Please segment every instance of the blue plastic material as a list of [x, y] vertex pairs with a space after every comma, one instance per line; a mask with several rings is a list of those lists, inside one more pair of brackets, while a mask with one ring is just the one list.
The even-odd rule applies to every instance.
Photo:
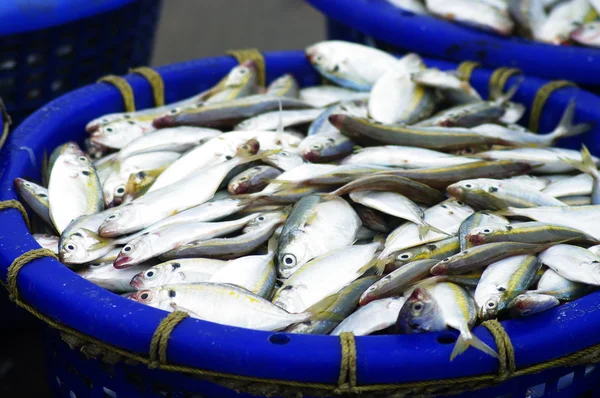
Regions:
[[[271, 333], [230, 327], [193, 319], [186, 319], [175, 328], [168, 345], [168, 358], [171, 363], [254, 377], [336, 384], [338, 379], [341, 353], [339, 338], [330, 336], [288, 335], [285, 345], [270, 341]], [[46, 315], [95, 338], [134, 352], [147, 355], [153, 333], [167, 313], [123, 298], [87, 282], [52, 258], [33, 260], [19, 272], [18, 286], [22, 299]], [[124, 110], [119, 91], [107, 84], [95, 84], [75, 91], [56, 100], [40, 109], [16, 129], [0, 154], [0, 200], [16, 199], [13, 181], [15, 177], [39, 179], [42, 154], [69, 140], [81, 140], [85, 137], [84, 126], [90, 120], [103, 114]], [[438, 342], [439, 333], [428, 334], [365, 336], [356, 339], [358, 357], [357, 368], [358, 384], [397, 383], [471, 376], [495, 372], [498, 365], [496, 360], [472, 348], [453, 361], [449, 361], [452, 345]], [[152, 396], [149, 391], [156, 385], [178, 397], [188, 393], [200, 393], [209, 396], [239, 396], [233, 392], [194, 378], [120, 364], [108, 368], [98, 360], [86, 360], [78, 352], [67, 349], [54, 332], [49, 332], [47, 345], [50, 378], [58, 396], [103, 396], [103, 386], [125, 397]], [[502, 323], [514, 343], [517, 368], [545, 361], [600, 343], [600, 291], [557, 308], [524, 320], [510, 320]], [[533, 385], [543, 396], [560, 390], [556, 396], [573, 397], [599, 385], [597, 368], [581, 366], [573, 369], [555, 369], [539, 374], [516, 379], [482, 392], [464, 395], [470, 397], [511, 395], [523, 398]], [[166, 99], [170, 102], [190, 96], [212, 86], [237, 63], [232, 57], [218, 57], [176, 64], [158, 68], [165, 81]], [[565, 140], [561, 145], [578, 149], [583, 141], [593, 153], [600, 153], [600, 98], [578, 88], [567, 87], [553, 93], [546, 104], [540, 123], [540, 131], [547, 132], [554, 128], [570, 99], [575, 98], [577, 103], [576, 122], [596, 122], [594, 130], [582, 137]], [[10, 209], [0, 212], [0, 277], [5, 279], [7, 266], [20, 254], [39, 247], [30, 235], [18, 211]], [[302, 52], [266, 53], [267, 82], [285, 73], [292, 73], [302, 86], [319, 84], [320, 77], [307, 62]], [[136, 102], [140, 108], [151, 106], [153, 96], [149, 85], [142, 77], [129, 75], [127, 79], [134, 89]], [[537, 90], [547, 81], [527, 76], [513, 99], [530, 107]], [[473, 73], [471, 83], [485, 97], [491, 71], [479, 69]], [[473, 331], [487, 344], [494, 345], [492, 335], [482, 326]], [[457, 68], [454, 63], [426, 60], [428, 65], [446, 70]], [[516, 83], [517, 78], [511, 78], [507, 85]], [[564, 376], [574, 371], [574, 378]]]
[[131, 67], [146, 65], [150, 58], [160, 7], [162, 0], [1, 0], [0, 5], [0, 93], [16, 125], [32, 112], [52, 99], [83, 85], [91, 83], [101, 76], [112, 73], [123, 74]]
[[566, 79], [585, 85], [599, 86], [598, 70], [600, 66], [600, 49], [576, 46], [558, 46], [537, 42], [514, 36], [506, 37], [462, 25], [433, 16], [417, 15], [401, 10], [384, 0], [306, 0], [329, 19], [338, 23], [329, 25], [329, 39], [348, 39], [356, 34], [352, 30], [375, 39], [393, 47], [396, 52], [414, 51], [424, 55], [456, 62], [467, 60], [477, 61], [487, 68], [508, 67], [517, 67], [530, 76], [537, 76], [550, 79]]

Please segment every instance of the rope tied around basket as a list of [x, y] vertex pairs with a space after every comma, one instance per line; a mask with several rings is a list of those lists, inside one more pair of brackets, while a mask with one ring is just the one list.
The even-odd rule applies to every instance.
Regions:
[[578, 87], [575, 83], [565, 80], [558, 80], [556, 81], [551, 81], [542, 86], [537, 92], [534, 99], [531, 110], [530, 117], [530, 124], [529, 129], [533, 132], [538, 132], [539, 126], [539, 122], [544, 106], [546, 102], [553, 92], [559, 89], [567, 87]]
[[135, 73], [140, 75], [144, 77], [149, 83], [152, 89], [154, 100], [155, 106], [158, 107], [165, 105], [165, 93], [164, 82], [160, 74], [153, 69], [148, 67], [137, 67], [129, 70], [130, 73]]
[[259, 86], [264, 86], [266, 83], [266, 71], [265, 62], [264, 58], [262, 54], [258, 49], [254, 48], [250, 48], [246, 49], [227, 50], [225, 53], [234, 57], [238, 62], [240, 64], [246, 61], [252, 61], [256, 64], [257, 70], [257, 81]]
[[488, 84], [489, 90], [489, 100], [496, 100], [504, 95], [503, 91], [506, 84], [509, 78], [513, 76], [522, 74], [521, 70], [516, 68], [507, 68], [503, 67], [495, 70], [491, 76]]
[[155, 369], [162, 365], [167, 364], [167, 354], [168, 340], [170, 339], [170, 335], [176, 326], [185, 318], [189, 317], [188, 313], [181, 311], [172, 312], [160, 322], [152, 337], [149, 355], [150, 361], [148, 368]]
[[136, 110], [134, 97], [133, 90], [130, 84], [123, 78], [119, 76], [113, 75], [108, 75], [99, 79], [98, 82], [103, 82], [111, 84], [117, 88], [121, 94], [124, 104], [125, 112], [133, 112]]
[[18, 302], [20, 298], [17, 286], [17, 277], [20, 270], [30, 262], [36, 259], [44, 257], [51, 257], [58, 259], [57, 255], [51, 250], [44, 248], [34, 249], [24, 253], [15, 259], [7, 269], [7, 278], [6, 287], [9, 293], [9, 298], [14, 302]]
[[28, 229], [30, 229], [30, 221], [27, 213], [23, 205], [17, 200], [11, 199], [12, 200], [7, 200], [0, 202], [0, 210], [10, 209], [14, 209], [18, 210], [21, 214], [26, 224]]
[[457, 71], [460, 76], [461, 79], [466, 81], [470, 81], [471, 76], [474, 69], [481, 66], [482, 65], [478, 62], [474, 61], [464, 61], [457, 67]]
[[503, 381], [509, 378], [515, 372], [516, 368], [514, 348], [509, 337], [501, 323], [496, 320], [489, 320], [482, 323], [482, 325], [490, 331], [494, 338], [498, 351], [500, 365], [497, 378], [498, 381]]
[[0, 137], [0, 149], [2, 148], [8, 136], [11, 124], [12, 124], [12, 120], [9, 114], [7, 113], [5, 105], [1, 97], [0, 99], [0, 112], [2, 116], [3, 124], [2, 129], [2, 134]]
[[357, 370], [356, 360], [357, 362], [357, 357], [355, 340], [355, 336], [350, 332], [340, 332], [341, 355], [340, 372], [338, 383], [338, 388], [334, 391], [337, 395], [345, 392], [354, 391], [357, 383], [356, 376]]

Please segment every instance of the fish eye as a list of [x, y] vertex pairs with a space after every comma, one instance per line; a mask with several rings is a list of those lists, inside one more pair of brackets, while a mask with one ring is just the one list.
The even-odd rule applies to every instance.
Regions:
[[225, 156], [226, 161], [227, 160], [231, 160], [232, 158], [232, 156]]
[[412, 254], [410, 253], [404, 253], [400, 255], [399, 254], [398, 258], [404, 260], [408, 259], [412, 257]]
[[292, 266], [296, 265], [297, 261], [296, 257], [294, 255], [290, 254], [285, 254], [287, 255], [283, 256], [282, 260], [284, 264], [291, 267]]
[[146, 273], [146, 277], [149, 278], [151, 278], [155, 276], [155, 272], [152, 270], [148, 270]]
[[413, 302], [412, 309], [417, 312], [418, 312], [422, 310], [423, 308], [423, 303], [419, 301], [418, 301], [414, 303]]
[[464, 184], [465, 188], [472, 188], [472, 184], [465, 184], [465, 186]]
[[467, 148], [463, 151], [468, 154], [470, 153], [473, 153], [473, 149], [471, 148]]
[[460, 206], [462, 206], [465, 204], [461, 201], [456, 201], [456, 204]]
[[133, 125], [135, 125], [135, 122], [133, 121], [128, 121], [128, 124]]
[[178, 109], [176, 108], [172, 109], [169, 111], [169, 113], [174, 114], [176, 114], [178, 111]]
[[442, 260], [442, 262], [446, 262], [450, 261], [450, 258], [446, 258]]
[[244, 181], [248, 180], [248, 177], [244, 176], [240, 178], [239, 181]]
[[82, 156], [81, 155], [78, 159], [81, 161], [85, 161], [88, 159], [86, 157]]
[[48, 196], [46, 194], [42, 193], [41, 193], [37, 195], [40, 197], [45, 198]]
[[72, 251], [75, 250], [75, 246], [72, 244], [70, 244], [66, 246], [66, 248], [68, 251]]
[[260, 216], [256, 219], [259, 221], [261, 221], [265, 220], [265, 217], [264, 216]]
[[244, 68], [243, 68], [239, 70], [239, 73], [243, 75], [249, 72], [248, 71], [248, 70]]
[[123, 248], [123, 252], [130, 252], [132, 250], [132, 246], [128, 245]]
[[116, 193], [121, 195], [125, 193], [125, 188], [121, 186], [122, 187], [117, 188]]
[[524, 316], [528, 316], [531, 312], [530, 308], [525, 310], [520, 313]]
[[151, 298], [151, 294], [149, 292], [145, 292], [141, 294], [140, 293], [140, 298], [143, 300], [149, 300]]
[[497, 305], [497, 303], [495, 301], [491, 300], [486, 303], [487, 308], [491, 309], [495, 309]]
[[314, 144], [316, 145], [312, 145], [311, 148], [314, 149], [320, 149], [321, 147], [321, 145], [319, 144]]
[[483, 229], [482, 232], [488, 234], [486, 233], [491, 233], [492, 231], [491, 229], [487, 228], [485, 229]]
[[318, 55], [314, 58], [316, 62], [321, 62], [323, 59], [322, 55], [320, 54]]
[[31, 184], [26, 182], [25, 184], [24, 182], [24, 186], [31, 188]]
[[127, 119], [131, 118], [131, 115], [127, 115], [127, 114], [123, 116], [126, 120]]
[[114, 214], [110, 216], [106, 219], [110, 220], [113, 220], [117, 218], [117, 214]]
[[113, 132], [113, 129], [109, 127], [104, 129], [106, 130], [104, 131], [111, 133], [109, 132]]

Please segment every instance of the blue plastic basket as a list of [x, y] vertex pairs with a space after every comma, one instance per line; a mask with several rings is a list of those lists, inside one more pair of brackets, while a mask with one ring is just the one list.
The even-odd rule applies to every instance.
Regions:
[[489, 68], [506, 67], [517, 67], [530, 76], [537, 76], [550, 79], [567, 79], [586, 86], [600, 86], [598, 71], [600, 67], [600, 49], [572, 46], [558, 46], [537, 42], [514, 36], [506, 37], [465, 26], [433, 16], [417, 15], [401, 10], [384, 0], [305, 0], [327, 17], [329, 39], [350, 40], [370, 44], [394, 52], [412, 51], [435, 58], [459, 62], [466, 60], [476, 61]]
[[[188, 318], [175, 327], [168, 342], [167, 359], [170, 364], [250, 377], [337, 385], [340, 370], [341, 350], [339, 337], [263, 332], [230, 327]], [[167, 313], [123, 298], [87, 282], [52, 258], [35, 259], [22, 268], [17, 279], [21, 300], [57, 322], [108, 344], [147, 357], [153, 333]], [[97, 359], [88, 359], [78, 350], [72, 350], [63, 343], [57, 331], [47, 328], [44, 339], [50, 386], [57, 397], [136, 397], [245, 396], [197, 377], [122, 362], [112, 365]], [[123, 100], [115, 88], [105, 84], [95, 84], [75, 91], [52, 102], [32, 115], [15, 130], [0, 154], [0, 200], [17, 199], [12, 180], [16, 177], [39, 178], [41, 154], [68, 140], [81, 140], [85, 137], [84, 126], [91, 119], [107, 113], [122, 111]], [[449, 361], [454, 335], [445, 333], [356, 337], [358, 386], [387, 383], [400, 383], [494, 374], [498, 369], [498, 361], [476, 350], [468, 350], [453, 361]], [[514, 346], [517, 369], [567, 355], [600, 343], [600, 291], [528, 319], [506, 321], [502, 323]], [[467, 393], [463, 397], [523, 397], [530, 396], [575, 397], [600, 387], [600, 368], [594, 364], [567, 368], [557, 368], [511, 379], [482, 391]], [[166, 100], [170, 102], [190, 96], [218, 82], [236, 63], [232, 57], [217, 57], [157, 68], [165, 81]], [[547, 132], [554, 128], [571, 97], [577, 101], [577, 122], [596, 121], [596, 128], [581, 139], [572, 138], [561, 143], [570, 148], [578, 148], [583, 141], [594, 153], [600, 152], [600, 98], [576, 87], [566, 87], [552, 93], [545, 105], [540, 121], [540, 131]], [[7, 265], [23, 253], [39, 247], [28, 231], [20, 212], [9, 209], [0, 212], [0, 278], [7, 279]], [[265, 54], [267, 82], [285, 73], [292, 73], [302, 86], [319, 84], [320, 78], [299, 51]], [[548, 81], [526, 77], [513, 99], [530, 107], [537, 92]], [[153, 97], [148, 82], [141, 77], [131, 75], [126, 78], [133, 87], [136, 103], [141, 107], [151, 106]], [[479, 69], [474, 71], [470, 81], [483, 96], [487, 95], [491, 71]], [[485, 327], [477, 327], [473, 332], [494, 347], [494, 339]], [[457, 65], [438, 61], [426, 61], [428, 65], [453, 70]], [[24, 148], [30, 148], [36, 156], [33, 160]], [[518, 78], [512, 77], [507, 84], [514, 84]]]
[[91, 83], [102, 76], [111, 73], [122, 74], [127, 72], [127, 68], [145, 65], [149, 62], [161, 4], [161, 0], [1, 0], [0, 4], [0, 94], [16, 124], [38, 108], [52, 99], [83, 85]]

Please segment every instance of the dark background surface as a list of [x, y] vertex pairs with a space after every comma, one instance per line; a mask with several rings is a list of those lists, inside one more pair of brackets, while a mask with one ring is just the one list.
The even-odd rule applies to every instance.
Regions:
[[[325, 32], [323, 20], [319, 13], [300, 0], [164, 0], [161, 19], [156, 38], [154, 56], [151, 64], [157, 66], [197, 58], [222, 55], [226, 50], [253, 47], [266, 51], [293, 49], [299, 49], [324, 38]], [[26, 328], [7, 331], [3, 328], [11, 322], [0, 314], [0, 398], [13, 398], [30, 397], [41, 398], [49, 396], [43, 362], [41, 342], [34, 321]]]

